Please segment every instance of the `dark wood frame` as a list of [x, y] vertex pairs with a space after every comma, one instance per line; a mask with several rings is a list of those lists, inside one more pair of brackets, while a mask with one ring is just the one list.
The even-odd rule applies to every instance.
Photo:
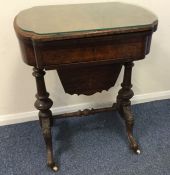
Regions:
[[[83, 116], [100, 112], [117, 109], [125, 122], [130, 146], [135, 153], [140, 154], [140, 149], [133, 135], [134, 118], [131, 111], [131, 104], [130, 100], [134, 94], [132, 90], [131, 78], [132, 74], [133, 61], [144, 59], [145, 55], [149, 53], [152, 35], [157, 28], [158, 21], [154, 21], [152, 24], [145, 26], [138, 26], [129, 28], [95, 31], [73, 32], [72, 34], [56, 35], [39, 35], [32, 32], [28, 32], [24, 31], [18, 27], [14, 19], [14, 27], [19, 41], [24, 62], [29, 65], [34, 67], [33, 74], [36, 80], [37, 92], [35, 106], [39, 111], [39, 119], [47, 150], [47, 165], [53, 170], [57, 172], [58, 168], [54, 161], [53, 156], [51, 128], [53, 124], [53, 118], [50, 109], [53, 103], [49, 97], [49, 93], [47, 92], [44, 80], [45, 70], [57, 70], [65, 91], [70, 94], [80, 94], [91, 95], [96, 92], [100, 92], [103, 90], [107, 90], [115, 84], [123, 64], [125, 66], [122, 87], [118, 94], [116, 104], [109, 108], [96, 109], [80, 111], [72, 113], [64, 114], [60, 115], [54, 118], [59, 118], [75, 116]], [[82, 85], [82, 81], [87, 83], [88, 88]], [[87, 75], [88, 71], [90, 76], [95, 76], [90, 79]], [[111, 79], [108, 77], [114, 77]]]

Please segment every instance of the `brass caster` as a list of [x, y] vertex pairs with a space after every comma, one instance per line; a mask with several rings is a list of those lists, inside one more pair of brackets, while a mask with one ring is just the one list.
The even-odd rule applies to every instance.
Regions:
[[56, 172], [58, 171], [58, 168], [55, 164], [52, 168], [53, 171]]
[[59, 169], [57, 165], [55, 164], [51, 164], [53, 165], [47, 165], [53, 170], [51, 171], [57, 172]]
[[132, 146], [131, 147], [131, 148], [135, 154], [140, 155], [141, 154], [141, 150], [140, 150], [138, 145], [136, 144]]
[[138, 150], [136, 150], [136, 152], [138, 155], [142, 153], [141, 152], [138, 148]]
[[138, 155], [142, 154], [141, 153], [140, 149], [138, 147], [137, 149], [133, 149], [134, 153], [136, 153]]

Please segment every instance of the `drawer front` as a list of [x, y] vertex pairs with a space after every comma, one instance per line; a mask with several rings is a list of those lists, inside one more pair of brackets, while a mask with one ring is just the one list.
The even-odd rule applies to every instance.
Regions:
[[145, 54], [146, 54], [148, 37], [145, 35], [138, 35], [132, 34], [130, 35], [120, 35], [112, 37], [89, 38], [72, 41], [64, 40], [66, 41], [60, 41], [49, 43], [47, 43], [41, 46], [41, 54], [42, 64], [45, 66], [63, 64], [67, 64], [85, 62], [97, 61], [106, 60], [130, 59], [134, 60], [144, 58]]
[[26, 64], [33, 66], [46, 67], [64, 64], [67, 64], [100, 61], [113, 60], [117, 61], [121, 60], [125, 61], [126, 59], [130, 60], [134, 60], [143, 59], [147, 53], [148, 55], [151, 39], [151, 32], [138, 32], [140, 33], [121, 34], [110, 36], [104, 36], [87, 38], [75, 39], [68, 39], [55, 41], [41, 42], [36, 42], [36, 46], [35, 44], [34, 47], [32, 41], [26, 41], [20, 40], [20, 44], [23, 58]]

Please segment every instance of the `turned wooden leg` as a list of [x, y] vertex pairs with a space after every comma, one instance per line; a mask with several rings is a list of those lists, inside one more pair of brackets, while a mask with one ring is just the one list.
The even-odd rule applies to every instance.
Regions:
[[134, 64], [131, 62], [125, 63], [125, 68], [123, 82], [121, 85], [123, 87], [119, 90], [117, 98], [117, 108], [121, 116], [125, 121], [127, 133], [130, 145], [130, 146], [135, 153], [140, 154], [140, 150], [138, 145], [133, 135], [133, 131], [134, 121], [133, 115], [131, 109], [131, 104], [130, 99], [132, 98], [134, 94], [131, 88], [132, 88], [131, 79], [132, 72], [132, 68]]
[[36, 79], [37, 93], [36, 97], [37, 99], [35, 103], [35, 107], [39, 110], [39, 116], [40, 124], [42, 129], [43, 135], [45, 141], [47, 153], [47, 164], [53, 171], [57, 171], [58, 169], [58, 168], [55, 164], [53, 158], [52, 140], [51, 129], [52, 114], [50, 110], [51, 107], [53, 103], [51, 99], [49, 98], [49, 94], [46, 90], [44, 79], [45, 71], [43, 71], [43, 69], [34, 68], [33, 71], [33, 75], [35, 78]]

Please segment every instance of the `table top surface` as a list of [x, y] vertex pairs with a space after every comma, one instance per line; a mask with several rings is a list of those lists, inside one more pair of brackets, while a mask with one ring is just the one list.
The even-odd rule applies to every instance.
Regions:
[[39, 6], [28, 9], [22, 11], [16, 16], [15, 20], [15, 24], [23, 31], [24, 31], [40, 35], [50, 35], [54, 34], [63, 35], [68, 35], [77, 32], [94, 31], [92, 32], [99, 31], [108, 30], [119, 31], [123, 31], [129, 29], [131, 29], [151, 27], [157, 23], [157, 17], [151, 12], [141, 7], [124, 3], [114, 2], [109, 2], [107, 3], [95, 3], [83, 4], [61, 5]]

